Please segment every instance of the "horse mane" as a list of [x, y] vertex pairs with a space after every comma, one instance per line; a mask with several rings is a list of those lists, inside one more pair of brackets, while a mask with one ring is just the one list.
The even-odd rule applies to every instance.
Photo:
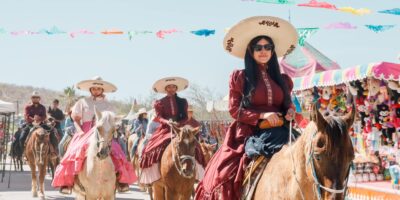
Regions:
[[348, 152], [346, 148], [345, 149], [346, 142], [342, 142], [349, 139], [348, 130], [348, 128], [346, 123], [342, 118], [337, 116], [330, 115], [325, 117], [324, 116], [326, 123], [324, 126], [318, 126], [317, 122], [313, 122], [316, 123], [315, 129], [319, 129], [316, 127], [318, 127], [323, 130], [317, 130], [319, 131], [326, 135], [326, 152], [329, 157], [333, 158], [335, 162], [338, 162], [339, 158], [339, 156], [344, 156], [345, 154], [349, 154], [353, 152]]
[[[89, 145], [87, 153], [87, 174], [91, 174], [92, 171], [94, 166], [94, 158], [96, 155], [98, 151], [98, 149], [97, 145], [98, 139], [96, 136], [95, 131], [97, 131], [97, 127], [110, 124], [113, 125], [114, 123], [115, 114], [113, 112], [109, 111], [104, 111], [100, 114], [102, 115], [101, 119], [97, 119], [100, 121], [96, 121], [96, 125], [90, 130], [91, 134], [89, 141]], [[105, 127], [108, 128], [112, 128], [110, 127]]]

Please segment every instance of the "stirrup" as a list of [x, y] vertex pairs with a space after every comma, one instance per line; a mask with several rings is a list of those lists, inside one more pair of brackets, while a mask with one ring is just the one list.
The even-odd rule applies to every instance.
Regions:
[[68, 195], [72, 194], [72, 188], [67, 186], [63, 186], [61, 187], [59, 192], [62, 194]]
[[118, 185], [117, 189], [119, 193], [124, 193], [129, 191], [129, 185], [125, 183], [118, 183]]

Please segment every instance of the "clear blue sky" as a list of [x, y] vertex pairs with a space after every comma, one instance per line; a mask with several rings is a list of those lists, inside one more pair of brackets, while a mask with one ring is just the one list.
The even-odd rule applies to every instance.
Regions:
[[[400, 7], [400, 0], [325, 0], [339, 7], [350, 6], [357, 8], [369, 8], [375, 13], [364, 16], [357, 16], [346, 13], [322, 9], [299, 7], [292, 5], [280, 5], [250, 2], [237, 0], [74, 0], [0, 0], [0, 28], [4, 28], [8, 31], [28, 30], [37, 31], [43, 28], [50, 28], [54, 25], [66, 31], [76, 31], [82, 29], [94, 31], [96, 35], [82, 36], [72, 39], [67, 35], [12, 36], [8, 34], [0, 34], [0, 82], [49, 88], [60, 91], [64, 88], [84, 79], [98, 75], [116, 84], [119, 90], [110, 97], [123, 100], [129, 97], [147, 96], [153, 83], [160, 78], [171, 75], [182, 76], [199, 85], [206, 86], [222, 96], [228, 92], [228, 79], [232, 69], [243, 68], [243, 61], [225, 53], [222, 47], [224, 29], [247, 17], [258, 15], [271, 15], [287, 19], [290, 10], [292, 23], [297, 27], [322, 27], [333, 22], [348, 22], [359, 27], [355, 30], [327, 30], [322, 28], [307, 41], [326, 55], [343, 67], [349, 67], [359, 64], [381, 61], [398, 62], [397, 56], [400, 52], [400, 16], [376, 13], [376, 11]], [[155, 32], [161, 29], [178, 29], [186, 32], [172, 35], [163, 40], [156, 38], [154, 34], [139, 36], [131, 42], [127, 36], [107, 36], [97, 33], [110, 28], [125, 30], [151, 30]], [[374, 33], [363, 26], [366, 24], [395, 24], [396, 28], [380, 33]], [[188, 32], [204, 28], [216, 30], [216, 35], [207, 38], [194, 36]], [[309, 0], [296, 0], [296, 3], [303, 3]]]

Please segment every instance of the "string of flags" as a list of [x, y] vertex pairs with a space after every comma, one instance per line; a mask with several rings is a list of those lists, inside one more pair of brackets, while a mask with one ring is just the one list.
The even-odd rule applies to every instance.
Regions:
[[[331, 3], [323, 1], [313, 0], [309, 0], [309, 1], [305, 3], [300, 3], [296, 6], [303, 7], [317, 8], [334, 10], [348, 13], [361, 16], [362, 15], [370, 14], [373, 12], [369, 9], [365, 8], [354, 8], [349, 6], [345, 7], [338, 7], [335, 5]], [[240, 1], [251, 2], [263, 3], [280, 4], [295, 4], [294, 0], [242, 0]], [[388, 10], [378, 11], [378, 13], [382, 13], [396, 15], [400, 15], [400, 8], [395, 8]]]
[[[68, 35], [72, 38], [75, 38], [79, 36], [88, 35], [100, 34], [105, 35], [113, 35], [128, 36], [129, 40], [133, 40], [138, 37], [142, 35], [154, 35], [160, 39], [164, 39], [173, 34], [180, 33], [189, 33], [199, 37], [208, 37], [216, 34], [216, 29], [202, 29], [185, 32], [180, 30], [174, 29], [170, 29], [154, 31], [148, 30], [131, 30], [127, 31], [116, 29], [108, 29], [101, 31], [97, 33], [86, 29], [75, 31], [65, 31], [55, 26], [51, 27], [53, 28], [47, 29], [41, 29], [38, 31], [25, 30], [15, 31], [8, 31], [4, 28], [0, 27], [0, 40], [2, 35], [9, 34], [13, 36], [43, 35]], [[316, 27], [307, 27], [305, 28], [297, 28], [299, 36], [299, 44], [303, 46], [306, 39], [310, 37], [322, 28]], [[351, 30], [358, 29], [358, 27], [347, 22], [338, 22], [324, 26], [323, 28], [328, 30], [332, 29], [336, 29]], [[368, 24], [363, 26], [374, 32], [378, 33], [386, 31], [395, 27], [396, 25], [392, 24], [382, 25], [374, 25]], [[225, 32], [230, 29], [225, 29], [220, 32]]]

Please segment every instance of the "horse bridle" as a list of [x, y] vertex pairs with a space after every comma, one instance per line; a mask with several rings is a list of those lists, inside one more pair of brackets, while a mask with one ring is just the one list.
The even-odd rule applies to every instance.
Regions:
[[[39, 163], [40, 162], [44, 161], [42, 160], [43, 158], [42, 159], [43, 149], [41, 148], [40, 147], [38, 151], [37, 148], [37, 140], [39, 139], [35, 138], [34, 142], [32, 143], [34, 143], [33, 148], [34, 153], [33, 154], [35, 162], [38, 155], [39, 159]], [[37, 135], [37, 137], [41, 137], [50, 134], [50, 133], [45, 130], [45, 129], [41, 127], [40, 128], [44, 129], [42, 130], [47, 132], [43, 134], [44, 135]], [[44, 141], [43, 144], [47, 146], [49, 145], [49, 142]], [[40, 127], [35, 127], [37, 128], [36, 129], [32, 131], [36, 131], [35, 130]]]
[[311, 165], [312, 174], [314, 182], [314, 186], [315, 186], [317, 192], [317, 196], [319, 200], [322, 199], [322, 194], [321, 189], [323, 189], [328, 192], [331, 193], [335, 194], [339, 194], [343, 193], [345, 197], [346, 196], [348, 188], [348, 179], [350, 171], [350, 166], [349, 166], [344, 183], [345, 183], [343, 188], [339, 190], [335, 189], [333, 189], [323, 186], [318, 180], [314, 164], [314, 159], [312, 159], [318, 156], [314, 154], [314, 147], [312, 141], [313, 139], [316, 135], [318, 131], [316, 130], [312, 135], [310, 141], [310, 150], [308, 159], [307, 163]]
[[111, 149], [111, 145], [112, 141], [106, 142], [108, 141], [106, 141], [102, 138], [100, 141], [99, 132], [97, 128], [95, 130], [95, 134], [97, 142], [97, 148], [99, 148], [101, 143], [105, 143], [107, 142], [107, 145], [106, 150], [107, 150], [106, 152], [108, 156], [109, 154]]
[[[174, 137], [173, 130], [174, 130], [172, 126], [170, 126], [171, 130], [171, 142], [173, 143], [172, 148], [172, 159], [174, 163], [174, 165], [179, 174], [183, 177], [189, 179], [193, 177], [194, 175], [195, 167], [196, 165], [195, 156], [185, 155], [179, 155], [179, 146], [177, 145], [176, 144], [173, 139]], [[186, 161], [186, 160], [190, 160], [192, 163], [192, 173], [189, 175], [185, 175], [182, 171], [182, 163]], [[176, 162], [175, 158], [175, 153], [179, 161]], [[175, 146], [177, 146], [177, 149], [175, 149]], [[179, 163], [179, 167], [178, 165], [177, 163]]]

